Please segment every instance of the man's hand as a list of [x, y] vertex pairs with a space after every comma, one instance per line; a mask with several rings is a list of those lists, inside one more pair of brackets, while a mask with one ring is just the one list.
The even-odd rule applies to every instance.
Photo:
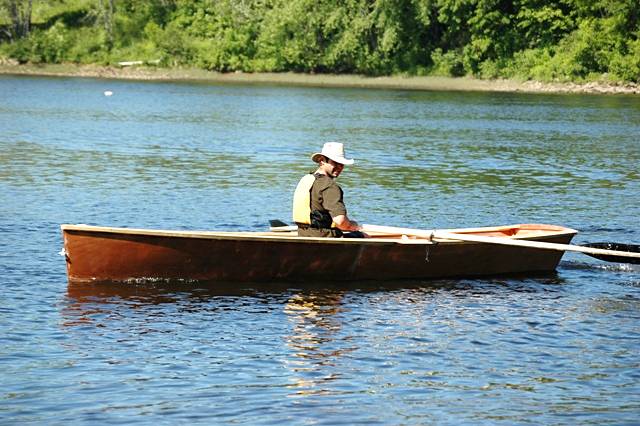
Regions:
[[345, 215], [339, 215], [332, 218], [334, 222], [340, 230], [345, 231], [360, 231], [361, 228], [356, 221], [351, 220]]

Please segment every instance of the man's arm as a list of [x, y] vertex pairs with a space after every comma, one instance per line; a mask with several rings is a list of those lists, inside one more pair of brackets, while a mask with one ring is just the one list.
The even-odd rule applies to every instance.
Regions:
[[358, 231], [362, 229], [359, 224], [355, 221], [350, 220], [346, 215], [339, 215], [332, 218], [334, 222], [340, 230], [345, 231]]

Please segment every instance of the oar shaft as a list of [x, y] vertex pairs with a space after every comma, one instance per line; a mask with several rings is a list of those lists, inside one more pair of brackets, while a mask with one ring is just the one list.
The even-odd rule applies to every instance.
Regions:
[[488, 237], [466, 234], [461, 234], [439, 231], [432, 231], [435, 238], [449, 239], [476, 242], [524, 247], [544, 249], [549, 250], [578, 252], [588, 254], [616, 256], [635, 258], [640, 258], [640, 253], [636, 253], [612, 250], [600, 249], [567, 244], [552, 243], [539, 241], [524, 240], [498, 237]]
[[422, 238], [433, 238], [494, 244], [543, 249], [548, 250], [581, 252], [587, 254], [618, 256], [632, 258], [640, 258], [640, 253], [601, 249], [574, 245], [544, 242], [500, 237], [492, 237], [463, 233], [456, 233], [444, 231], [432, 230], [425, 230], [374, 225], [363, 225], [363, 231], [371, 233], [414, 236]]

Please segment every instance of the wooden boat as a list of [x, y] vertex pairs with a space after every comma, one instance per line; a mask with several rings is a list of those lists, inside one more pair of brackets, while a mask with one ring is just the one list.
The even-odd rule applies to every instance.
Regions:
[[[329, 281], [427, 279], [454, 277], [469, 277], [548, 272], [554, 271], [564, 252], [536, 248], [463, 241], [452, 238], [436, 238], [420, 234], [406, 235], [402, 233], [372, 233], [372, 238], [310, 238], [297, 236], [297, 232], [200, 232], [118, 228], [81, 225], [62, 225], [65, 258], [69, 282], [203, 281], [229, 282]], [[491, 237], [516, 242], [536, 242], [568, 244], [578, 231], [560, 226], [537, 224], [520, 224], [504, 226], [447, 230], [447, 235], [478, 238]]]

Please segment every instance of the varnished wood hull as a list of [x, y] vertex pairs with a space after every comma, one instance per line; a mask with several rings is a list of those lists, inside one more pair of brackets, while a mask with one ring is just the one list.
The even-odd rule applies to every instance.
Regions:
[[[564, 252], [537, 249], [455, 241], [434, 241], [393, 237], [364, 239], [341, 239], [303, 238], [291, 234], [248, 232], [200, 232], [168, 231], [94, 227], [81, 225], [62, 225], [68, 280], [73, 283], [84, 282], [173, 281], [242, 282], [390, 280], [486, 276], [522, 273], [549, 272], [555, 270]], [[568, 228], [546, 225], [514, 225], [503, 227], [461, 231], [481, 235], [491, 235], [557, 243], [568, 243], [577, 232]]]

